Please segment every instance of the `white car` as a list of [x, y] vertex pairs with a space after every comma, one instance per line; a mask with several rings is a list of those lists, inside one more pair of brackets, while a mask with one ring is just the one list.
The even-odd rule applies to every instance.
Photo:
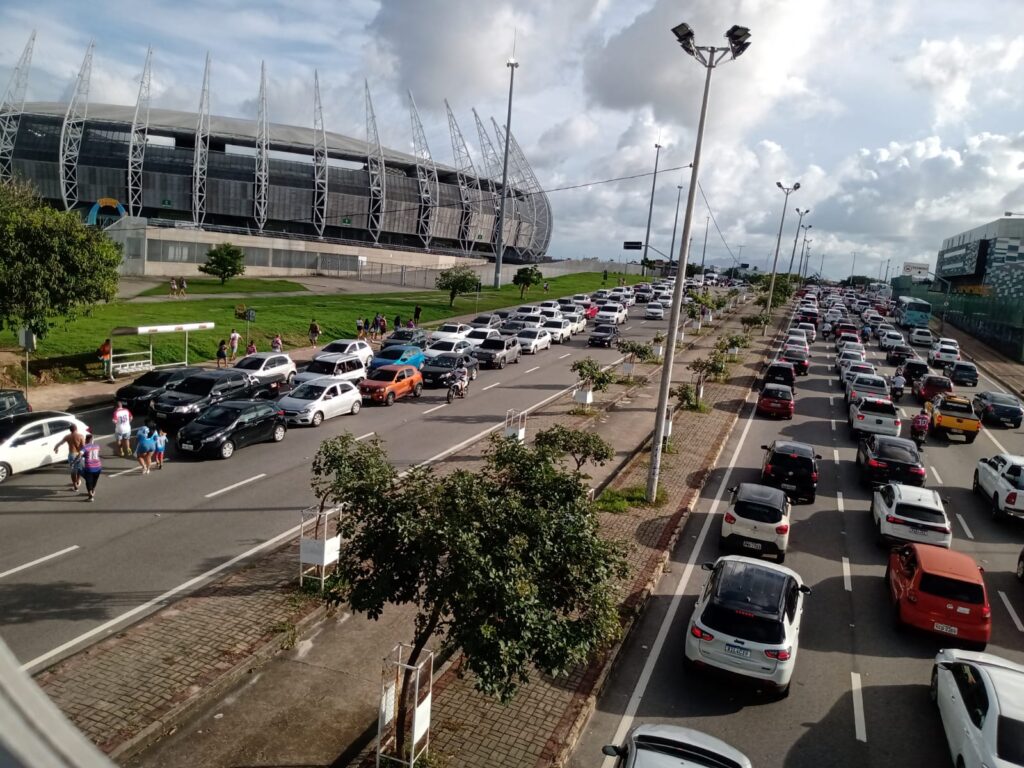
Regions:
[[552, 337], [548, 330], [543, 328], [527, 328], [516, 334], [523, 352], [524, 353], [535, 354], [544, 349], [550, 349], [552, 345]]
[[573, 335], [584, 332], [586, 329], [587, 321], [585, 315], [581, 312], [570, 312], [563, 315], [563, 316], [571, 325], [571, 331]]
[[836, 371], [842, 371], [842, 362], [849, 361], [864, 362], [865, 357], [863, 352], [855, 350], [844, 350], [837, 356], [835, 365]]
[[796, 572], [782, 565], [740, 556], [726, 556], [702, 567], [712, 573], [701, 589], [687, 628], [684, 653], [687, 663], [701, 664], [759, 680], [771, 685], [780, 697], [787, 697], [797, 655], [804, 598], [811, 592]]
[[934, 342], [934, 338], [929, 330], [924, 328], [916, 328], [910, 331], [909, 340], [911, 345], [918, 346], [931, 346]]
[[841, 333], [836, 339], [834, 345], [837, 353], [842, 351], [848, 344], [857, 344], [863, 351], [863, 345], [857, 335], [849, 333]]
[[52, 463], [67, 462], [68, 450], [65, 444], [56, 453], [54, 449], [69, 433], [70, 427], [73, 423], [83, 438], [88, 430], [87, 424], [70, 414], [58, 411], [36, 411], [8, 417], [0, 420], [0, 484], [9, 479], [11, 475], [43, 467]]
[[802, 322], [798, 325], [798, 330], [803, 330], [809, 343], [813, 344], [816, 340], [816, 336], [817, 332], [815, 327], [812, 323]]
[[240, 359], [234, 364], [235, 368], [243, 370], [261, 382], [283, 381], [292, 382], [297, 372], [297, 367], [288, 354], [281, 352], [267, 352], [248, 355]]
[[901, 432], [902, 422], [895, 406], [889, 399], [873, 397], [866, 397], [852, 400], [848, 410], [848, 419], [851, 432], [855, 439], [866, 433], [898, 437]]
[[613, 302], [601, 306], [595, 318], [595, 322], [600, 323], [610, 323], [621, 324], [625, 322], [627, 316], [627, 312], [625, 308], [619, 304]]
[[306, 425], [317, 427], [325, 420], [343, 414], [356, 414], [360, 410], [362, 398], [357, 385], [350, 381], [328, 376], [314, 379], [303, 383], [277, 400], [277, 406], [283, 413], [289, 424]]
[[440, 340], [444, 339], [453, 340], [465, 339], [468, 335], [473, 330], [473, 326], [461, 323], [444, 323], [437, 329], [430, 334], [431, 340]]
[[888, 482], [874, 491], [871, 504], [871, 511], [879, 545], [888, 547], [895, 542], [916, 542], [950, 549], [952, 541], [952, 529], [941, 498], [936, 490]]
[[990, 502], [994, 520], [998, 521], [1007, 517], [1024, 519], [1024, 456], [1000, 453], [990, 458], [983, 458], [978, 461], [974, 474], [972, 490]]
[[468, 334], [465, 340], [468, 344], [470, 349], [477, 349], [486, 339], [500, 337], [500, 333], [495, 328], [477, 328]]
[[424, 350], [424, 355], [427, 360], [431, 359], [445, 353], [451, 352], [466, 353], [474, 346], [467, 337], [463, 339], [442, 339], [431, 342]]
[[844, 361], [840, 368], [840, 383], [845, 392], [848, 385], [856, 376], [863, 374], [876, 374], [875, 366], [869, 363], [861, 361]]
[[646, 306], [644, 315], [645, 319], [654, 319], [661, 320], [665, 318], [665, 306], [659, 301], [651, 301]]
[[752, 483], [742, 483], [729, 490], [732, 494], [730, 509], [723, 515], [720, 537], [720, 547], [722, 551], [736, 550], [752, 556], [773, 555], [779, 563], [784, 562], [789, 540], [791, 505], [785, 493], [778, 488]]
[[354, 355], [332, 353], [316, 358], [301, 372], [296, 375], [293, 381], [293, 386], [297, 386], [303, 383], [327, 376], [331, 376], [357, 384], [367, 376], [367, 371], [361, 359]]
[[896, 331], [895, 330], [882, 332], [880, 336], [879, 335], [878, 345], [880, 349], [887, 350], [904, 344], [905, 340], [902, 334]]
[[571, 339], [572, 331], [572, 324], [567, 320], [563, 318], [547, 320], [542, 327], [550, 334], [553, 342], [561, 344]]
[[562, 313], [561, 309], [541, 308], [540, 313], [545, 322], [549, 320], [556, 320], [562, 318]]
[[845, 396], [847, 403], [866, 397], [870, 397], [887, 400], [890, 395], [888, 382], [883, 377], [873, 374], [859, 374], [845, 383]]
[[953, 762], [965, 768], [1007, 768], [1024, 765], [1024, 666], [992, 654], [948, 648], [940, 651], [936, 656], [931, 678], [930, 697], [938, 708]]
[[313, 361], [327, 354], [335, 354], [354, 355], [360, 358], [364, 366], [368, 366], [374, 355], [374, 351], [370, 345], [366, 341], [354, 339], [338, 339], [330, 342], [313, 355]]
[[928, 355], [928, 363], [934, 367], [940, 367], [946, 364], [955, 362], [960, 360], [960, 353], [957, 347], [942, 345], [937, 345], [930, 349]]
[[560, 310], [561, 308], [558, 300], [546, 300], [539, 303], [538, 308], [542, 309], [551, 309]]

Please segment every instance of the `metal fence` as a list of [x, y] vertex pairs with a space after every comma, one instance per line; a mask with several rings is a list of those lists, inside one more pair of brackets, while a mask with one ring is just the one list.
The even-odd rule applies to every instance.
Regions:
[[1013, 359], [1024, 363], [1024, 298], [1005, 298], [953, 293], [948, 296], [943, 292], [929, 290], [929, 286], [914, 286], [908, 294], [931, 303], [933, 315], [966, 332]]

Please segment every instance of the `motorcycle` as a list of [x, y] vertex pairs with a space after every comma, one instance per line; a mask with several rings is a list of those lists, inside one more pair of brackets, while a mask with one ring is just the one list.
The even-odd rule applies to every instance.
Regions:
[[448, 386], [446, 397], [446, 403], [451, 404], [456, 397], [465, 398], [469, 388], [469, 381], [467, 380], [460, 382], [453, 373], [445, 375], [444, 381]]
[[891, 392], [891, 398], [893, 403], [899, 403], [903, 396], [904, 392], [904, 387], [899, 387], [893, 386]]
[[926, 429], [917, 429], [911, 428], [911, 438], [919, 450], [923, 449], [925, 443], [927, 438], [928, 430]]

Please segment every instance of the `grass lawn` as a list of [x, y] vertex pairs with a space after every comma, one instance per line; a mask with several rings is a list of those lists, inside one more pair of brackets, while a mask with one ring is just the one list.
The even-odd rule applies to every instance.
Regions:
[[[223, 286], [218, 278], [188, 278], [187, 294], [196, 294], [253, 293], [260, 292], [290, 292], [307, 291], [306, 287], [299, 283], [287, 280], [275, 279], [247, 278], [237, 278], [229, 279]], [[142, 296], [169, 296], [169, 277], [161, 285], [155, 286], [138, 295]]]
[[[421, 325], [436, 323], [450, 317], [506, 307], [520, 303], [519, 289], [510, 284], [497, 291], [485, 287], [477, 301], [476, 294], [460, 295], [449, 308], [448, 295], [437, 290], [405, 293], [291, 296], [278, 298], [261, 297], [245, 303], [256, 310], [256, 322], [249, 328], [259, 351], [267, 351], [275, 333], [281, 333], [287, 349], [308, 346], [307, 331], [311, 319], [315, 318], [322, 329], [321, 344], [336, 338], [354, 338], [356, 317], [372, 318], [376, 312], [384, 313], [392, 330], [395, 316], [400, 315], [405, 323], [418, 303], [422, 308]], [[215, 322], [216, 330], [189, 334], [189, 362], [213, 360], [219, 339], [227, 339], [233, 327], [245, 334], [245, 321], [235, 320], [234, 309], [240, 300], [211, 298], [202, 300], [135, 303], [121, 301], [97, 305], [88, 317], [83, 317], [65, 327], [56, 327], [38, 343], [38, 351], [31, 357], [30, 370], [49, 381], [72, 381], [101, 376], [95, 351], [113, 328], [193, 322]], [[550, 290], [546, 295], [539, 286], [527, 293], [524, 301], [532, 302], [595, 290], [603, 286], [601, 273], [581, 273], [549, 279]], [[153, 335], [154, 360], [157, 364], [182, 361], [185, 341], [182, 334]], [[115, 353], [148, 349], [149, 337], [118, 336], [113, 339]], [[6, 330], [0, 338], [1, 349], [17, 353], [14, 336]], [[18, 374], [13, 363], [7, 371], [0, 371], [16, 381]], [[626, 276], [629, 284], [643, 281], [639, 276]], [[607, 288], [617, 284], [613, 275], [609, 275]]]

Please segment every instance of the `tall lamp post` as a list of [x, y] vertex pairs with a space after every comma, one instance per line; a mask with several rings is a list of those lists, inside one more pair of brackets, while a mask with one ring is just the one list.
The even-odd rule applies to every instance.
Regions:
[[506, 191], [508, 179], [509, 144], [511, 126], [514, 83], [514, 75], [519, 63], [511, 56], [506, 63], [510, 71], [510, 80], [506, 122], [499, 212], [498, 217], [495, 250], [495, 267], [493, 285], [495, 289], [501, 289], [501, 275], [504, 245], [503, 238], [503, 232], [505, 213]]
[[[802, 210], [796, 207], [796, 212], [798, 215], [798, 226], [794, 236], [793, 246], [789, 268], [787, 272], [787, 282], [791, 281], [791, 276], [798, 242], [802, 226], [802, 218], [811, 211], [807, 209]], [[793, 189], [799, 188], [798, 183]]]
[[657, 143], [655, 145], [656, 153], [649, 205], [649, 209], [644, 244], [644, 250], [641, 262], [641, 276], [645, 276], [649, 241], [656, 182], [661, 145]]
[[671, 30], [685, 53], [699, 62], [706, 70], [701, 108], [697, 132], [681, 242], [677, 278], [674, 284], [662, 374], [660, 385], [646, 495], [649, 502], [656, 501], [667, 417], [679, 320], [685, 283], [686, 268], [689, 257], [693, 211], [698, 183], [702, 145], [707, 114], [712, 70], [727, 57], [734, 60], [750, 46], [748, 28], [734, 25], [724, 34], [729, 44], [725, 47], [696, 46], [692, 27], [683, 22]]
[[801, 256], [798, 268], [798, 279], [803, 280], [805, 256], [807, 241], [807, 231], [813, 227], [813, 225], [804, 225], [800, 224], [798, 231], [803, 229], [803, 238], [801, 246]]
[[[766, 310], [766, 315], [770, 319], [771, 315], [774, 289], [777, 273], [777, 265], [781, 243], [781, 239], [785, 218], [789, 195], [800, 188], [799, 182], [794, 183], [793, 187], [787, 187], [783, 185], [781, 181], [777, 181], [777, 187], [784, 192], [785, 198], [777, 239], [772, 267], [772, 272], [769, 287]], [[767, 322], [762, 328], [762, 336], [765, 336], [767, 332]]]
[[676, 235], [681, 197], [682, 185], [677, 185], [677, 204], [674, 218], [672, 239], [668, 259], [670, 269], [672, 265], [672, 255], [674, 252]]

